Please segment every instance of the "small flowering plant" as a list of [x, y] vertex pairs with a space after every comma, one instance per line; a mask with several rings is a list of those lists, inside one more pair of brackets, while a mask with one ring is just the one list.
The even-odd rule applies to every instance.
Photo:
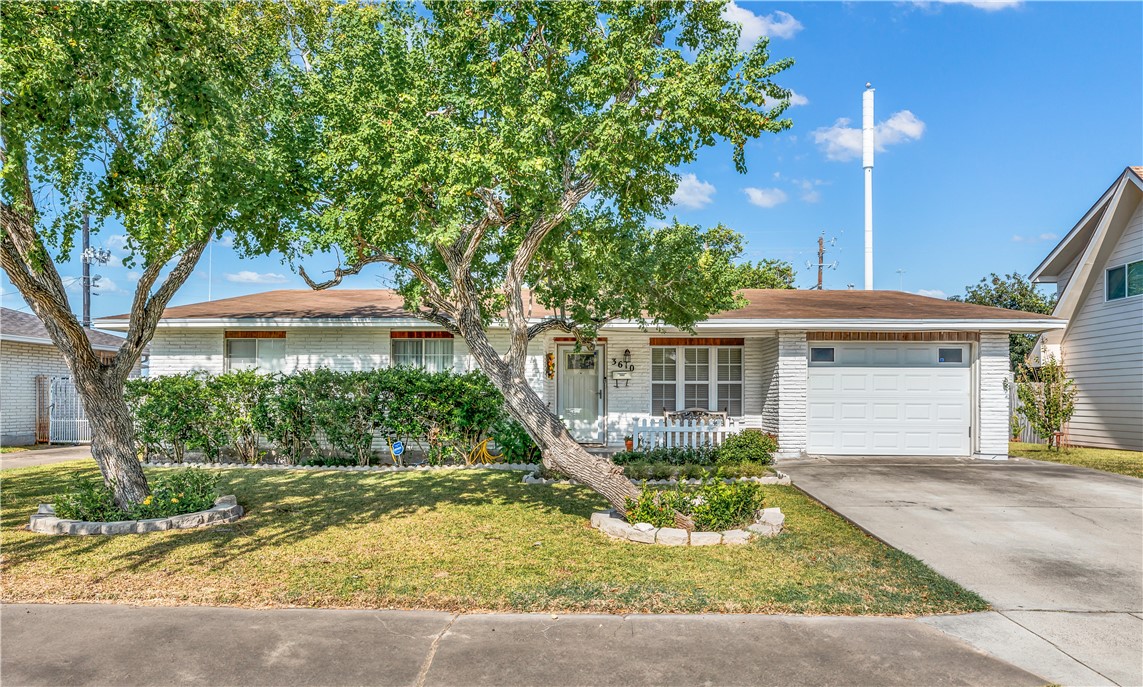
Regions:
[[206, 510], [212, 506], [217, 495], [217, 485], [222, 474], [193, 468], [160, 474], [149, 481], [153, 492], [127, 512], [120, 510], [114, 503], [111, 492], [102, 481], [83, 478], [75, 480], [69, 491], [54, 498], [56, 513], [60, 518], [87, 521], [111, 521], [133, 519], [160, 518]]
[[217, 472], [209, 472], [195, 467], [173, 472], [161, 474], [151, 480], [152, 493], [140, 503], [132, 507], [131, 516], [136, 519], [157, 518], [205, 510], [212, 506], [217, 495], [217, 485], [221, 475]]

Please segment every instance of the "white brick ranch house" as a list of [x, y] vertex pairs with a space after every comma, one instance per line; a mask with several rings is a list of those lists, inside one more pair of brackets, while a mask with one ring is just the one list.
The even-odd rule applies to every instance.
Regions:
[[[36, 315], [7, 308], [0, 308], [0, 446], [21, 446], [47, 440], [48, 382], [53, 379], [70, 377], [70, 371], [63, 356], [52, 342], [45, 327]], [[87, 328], [86, 333], [97, 355], [113, 357], [122, 343], [121, 337]]]
[[[573, 434], [584, 444], [619, 446], [637, 420], [662, 417], [665, 411], [698, 407], [726, 412], [742, 424], [778, 434], [782, 454], [946, 455], [1007, 455], [1008, 424], [1008, 332], [1045, 332], [1066, 325], [1056, 318], [887, 291], [745, 290], [746, 307], [716, 314], [697, 325], [695, 334], [668, 329], [643, 331], [634, 323], [612, 322], [601, 329], [594, 350], [576, 350], [573, 339], [550, 332], [533, 340], [526, 374], [536, 391], [567, 422]], [[323, 366], [347, 371], [403, 364], [464, 371], [476, 368], [463, 341], [403, 311], [401, 297], [388, 290], [281, 290], [167, 309], [151, 344], [151, 374], [251, 368], [285, 371]], [[125, 329], [125, 315], [98, 321], [97, 327]], [[529, 315], [538, 319], [548, 314], [537, 305]]]

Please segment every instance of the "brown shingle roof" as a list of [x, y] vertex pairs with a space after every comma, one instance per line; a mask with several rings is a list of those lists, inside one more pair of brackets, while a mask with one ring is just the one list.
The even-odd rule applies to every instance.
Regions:
[[1130, 166], [1129, 169], [1138, 177], [1143, 181], [1143, 166]]
[[[23, 339], [42, 339], [45, 344], [51, 344], [50, 336], [43, 324], [36, 315], [7, 308], [0, 308], [0, 339], [12, 337], [19, 337]], [[91, 344], [97, 347], [118, 349], [123, 343], [123, 337], [89, 328], [85, 330]]]
[[[829, 291], [748, 289], [741, 292], [749, 303], [745, 307], [711, 316], [712, 320], [759, 319], [775, 320], [826, 319], [1042, 320], [1049, 318], [1043, 315], [956, 302], [896, 291]], [[400, 295], [386, 289], [366, 290], [332, 289], [324, 291], [300, 290], [279, 290], [169, 308], [164, 312], [163, 319], [376, 319], [409, 317]], [[543, 317], [551, 312], [535, 304], [528, 314], [532, 317]], [[124, 320], [127, 315], [120, 315], [106, 320]]]

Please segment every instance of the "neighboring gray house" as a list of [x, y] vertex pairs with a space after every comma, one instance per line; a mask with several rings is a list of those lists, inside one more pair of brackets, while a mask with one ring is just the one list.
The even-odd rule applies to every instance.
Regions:
[[[1047, 316], [955, 302], [892, 291], [745, 290], [746, 306], [714, 315], [697, 325], [695, 335], [675, 330], [645, 331], [632, 322], [608, 322], [590, 350], [577, 350], [572, 338], [549, 332], [532, 340], [526, 373], [533, 387], [583, 444], [621, 446], [625, 435], [668, 412], [698, 407], [726, 413], [742, 425], [777, 433], [782, 454], [917, 455], [1007, 455], [1009, 412], [1006, 378], [1009, 370], [1008, 333], [1061, 329], [1065, 322]], [[404, 364], [462, 371], [476, 367], [463, 340], [404, 311], [401, 297], [389, 290], [332, 289], [324, 292], [284, 290], [168, 308], [151, 343], [150, 374], [157, 375], [202, 370], [218, 373], [234, 369], [293, 370], [322, 366], [352, 371]], [[100, 328], [125, 330], [128, 320], [123, 316], [97, 321]], [[506, 332], [491, 330], [494, 345], [506, 345]], [[537, 320], [550, 314], [536, 304], [528, 315]]]
[[1048, 332], [1041, 337], [1035, 362], [1045, 355], [1061, 356], [1078, 390], [1074, 416], [1068, 426], [1067, 441], [1077, 445], [1143, 451], [1143, 167], [1128, 167], [1044, 260], [1031, 275], [1032, 281], [1057, 284], [1058, 302], [1052, 315], [1069, 321], [1065, 329]]
[[[55, 347], [41, 321], [35, 315], [0, 307], [0, 446], [16, 446], [32, 444], [46, 436], [46, 425], [37, 429], [37, 417], [43, 423], [46, 419], [46, 385], [37, 391], [37, 378], [67, 377], [71, 375], [63, 357]], [[88, 328], [87, 335], [94, 349], [101, 355], [114, 356], [122, 342], [122, 337]]]

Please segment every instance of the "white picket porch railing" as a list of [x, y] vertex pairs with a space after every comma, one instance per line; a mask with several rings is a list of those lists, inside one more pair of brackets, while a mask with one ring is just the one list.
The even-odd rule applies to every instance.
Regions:
[[745, 425], [744, 421], [732, 419], [727, 421], [671, 420], [656, 418], [635, 420], [632, 432], [633, 442], [636, 449], [645, 449], [657, 447], [680, 447], [717, 446], [729, 435], [742, 430]]

